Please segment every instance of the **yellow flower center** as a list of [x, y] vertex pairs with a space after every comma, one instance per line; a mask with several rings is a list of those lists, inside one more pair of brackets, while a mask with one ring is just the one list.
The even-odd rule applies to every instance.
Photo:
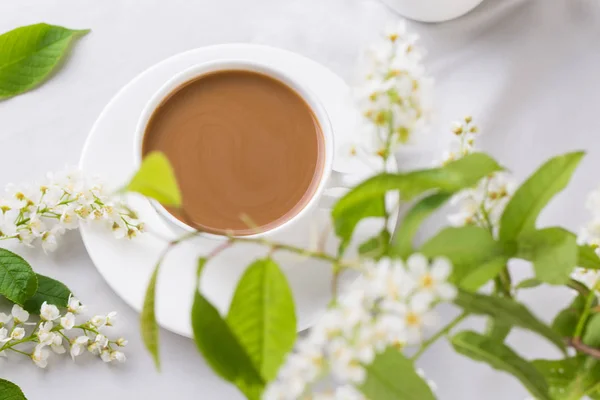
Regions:
[[419, 326], [421, 321], [419, 315], [412, 312], [409, 312], [406, 316], [406, 321], [407, 325], [412, 326]]
[[421, 285], [425, 288], [430, 288], [433, 286], [434, 282], [433, 277], [428, 273], [421, 278]]

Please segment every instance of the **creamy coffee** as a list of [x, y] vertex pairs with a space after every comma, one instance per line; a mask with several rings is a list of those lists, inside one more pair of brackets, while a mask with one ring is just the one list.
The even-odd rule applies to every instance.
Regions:
[[314, 195], [322, 176], [325, 154], [323, 133], [310, 107], [295, 91], [276, 79], [259, 73], [237, 70], [230, 70], [208, 74], [186, 83], [175, 90], [160, 104], [151, 117], [144, 135], [142, 152], [160, 151], [166, 154], [173, 166], [182, 193], [183, 203], [182, 210], [168, 210], [176, 217], [187, 224], [204, 231], [220, 234], [231, 232], [237, 236], [256, 233], [241, 216], [246, 215], [258, 226], [258, 231], [265, 231], [280, 225], [296, 215]]

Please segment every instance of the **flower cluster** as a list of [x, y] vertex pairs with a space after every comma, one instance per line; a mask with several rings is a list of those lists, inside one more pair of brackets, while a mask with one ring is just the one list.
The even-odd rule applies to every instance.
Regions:
[[[433, 82], [426, 74], [421, 62], [423, 53], [415, 44], [418, 36], [406, 33], [406, 25], [402, 22], [396, 26], [386, 30], [384, 40], [369, 51], [368, 74], [364, 83], [357, 91], [358, 102], [367, 123], [362, 131], [370, 133], [362, 136], [364, 139], [359, 147], [369, 155], [376, 155], [386, 158], [396, 149], [403, 144], [414, 142], [417, 134], [424, 130], [430, 117]], [[353, 154], [356, 154], [356, 147], [353, 147]]]
[[[43, 302], [40, 311], [40, 321], [36, 323], [29, 323], [30, 314], [17, 304], [13, 306], [11, 314], [0, 313], [0, 356], [6, 356], [6, 352], [10, 351], [28, 356], [39, 368], [46, 368], [51, 352], [58, 354], [66, 354], [65, 343], [69, 348], [69, 353], [73, 359], [87, 351], [98, 356], [105, 362], [117, 361], [122, 362], [126, 361], [126, 355], [116, 348], [126, 347], [127, 341], [124, 339], [110, 340], [101, 332], [102, 328], [113, 326], [117, 313], [112, 312], [105, 316], [100, 314], [83, 323], [77, 324], [75, 317], [86, 309], [76, 298], [71, 296], [68, 303], [67, 312], [62, 316], [57, 306]], [[35, 344], [32, 350], [25, 351], [16, 347], [29, 343]], [[31, 332], [27, 335], [26, 329], [29, 324], [35, 326]], [[79, 332], [81, 334], [70, 338], [67, 333]]]
[[[451, 204], [459, 206], [459, 211], [447, 217], [452, 226], [476, 225], [492, 230], [497, 229], [499, 221], [504, 209], [514, 192], [515, 188], [514, 182], [508, 174], [503, 172], [497, 172], [481, 180], [476, 187], [458, 192], [451, 200]], [[454, 123], [452, 131], [456, 139], [452, 142], [450, 150], [445, 153], [442, 164], [459, 159], [475, 151], [475, 139], [480, 130], [472, 121], [472, 117], [468, 116], [463, 121]]]
[[77, 228], [79, 221], [104, 221], [117, 237], [133, 237], [143, 230], [143, 225], [136, 219], [136, 215], [122, 203], [110, 197], [104, 190], [102, 184], [85, 178], [81, 171], [76, 169], [49, 175], [47, 181], [41, 185], [7, 186], [5, 197], [0, 198], [0, 239], [15, 239], [28, 246], [39, 240], [45, 252], [56, 250], [57, 240], [65, 231]]
[[[578, 238], [578, 241], [580, 245], [586, 244], [595, 249], [596, 253], [600, 257], [600, 188], [591, 193], [588, 197], [586, 204], [586, 208], [591, 212], [592, 216], [591, 220], [582, 228]], [[589, 270], [582, 268], [577, 268], [572, 275], [573, 278], [583, 283], [591, 289], [594, 288], [598, 289], [598, 284], [600, 284], [600, 273], [595, 270]]]
[[[365, 266], [363, 273], [352, 290], [331, 308], [311, 331], [308, 336], [297, 343], [295, 352], [291, 353], [279, 373], [278, 379], [269, 386], [264, 396], [264, 400], [327, 399], [361, 399], [365, 398], [352, 387], [365, 381], [366, 375], [365, 365], [371, 364], [377, 355], [390, 347], [401, 349], [406, 346], [417, 345], [422, 342], [425, 329], [435, 325], [438, 318], [433, 309], [438, 302], [452, 299], [456, 294], [456, 288], [447, 282], [452, 267], [448, 260], [441, 258], [436, 259], [430, 264], [427, 258], [419, 254], [414, 254], [404, 263], [399, 260], [383, 259], [376, 263], [370, 263]], [[334, 391], [322, 393], [315, 397], [307, 394], [309, 386], [330, 373], [336, 380], [346, 385]], [[344, 396], [337, 392], [342, 391]]]

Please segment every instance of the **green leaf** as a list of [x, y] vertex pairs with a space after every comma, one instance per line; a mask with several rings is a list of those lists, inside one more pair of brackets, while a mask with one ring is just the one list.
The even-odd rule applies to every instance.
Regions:
[[179, 190], [174, 172], [169, 161], [165, 155], [159, 152], [150, 152], [144, 159], [140, 168], [131, 180], [126, 189], [126, 190], [139, 193], [147, 197], [153, 198], [165, 206], [181, 207], [181, 194]]
[[452, 262], [453, 266], [452, 274], [449, 280], [454, 283], [458, 283], [471, 273], [480, 267], [492, 262], [497, 262], [499, 257], [503, 257], [504, 250], [502, 246], [494, 240], [490, 232], [483, 228], [474, 226], [467, 226], [463, 227], [452, 227], [444, 229], [428, 241], [421, 247], [420, 252], [427, 256], [432, 258], [442, 256], [446, 257]]
[[19, 387], [13, 383], [3, 379], [0, 379], [0, 399], [5, 400], [26, 400], [25, 396]]
[[372, 198], [367, 201], [350, 206], [345, 209], [343, 214], [337, 217], [334, 217], [334, 222], [335, 232], [341, 240], [339, 248], [339, 254], [342, 254], [349, 243], [355, 228], [361, 220], [371, 217], [384, 217], [386, 212], [385, 203], [385, 196], [383, 195], [377, 198]]
[[387, 254], [391, 239], [390, 234], [387, 230], [384, 230], [378, 235], [369, 239], [363, 243], [359, 247], [359, 253], [362, 257], [374, 259], [379, 259]]
[[549, 327], [539, 320], [523, 305], [511, 299], [500, 297], [468, 292], [460, 290], [455, 303], [469, 313], [473, 314], [490, 316], [500, 321], [512, 326], [517, 326], [539, 334], [547, 339], [564, 352], [565, 348], [563, 342], [562, 337], [555, 332]]
[[592, 358], [589, 357], [584, 359], [576, 377], [568, 386], [565, 391], [568, 395], [564, 398], [569, 400], [574, 399], [580, 399], [586, 395], [592, 398], [597, 398], [600, 387], [600, 362]]
[[501, 218], [499, 236], [501, 240], [506, 241], [517, 239], [522, 233], [534, 230], [537, 218], [541, 211], [554, 196], [565, 188], [570, 180], [573, 173], [584, 155], [584, 152], [575, 152], [552, 158], [543, 165], [519, 187], [507, 205]]
[[24, 26], [5, 33], [0, 36], [0, 100], [26, 92], [39, 84], [55, 69], [66, 54], [70, 45], [75, 38], [85, 35], [90, 30], [73, 30], [62, 27], [41, 23], [33, 25]]
[[467, 291], [474, 292], [489, 281], [493, 279], [507, 266], [508, 258], [500, 256], [474, 269], [465, 276], [459, 283], [459, 287]]
[[434, 400], [435, 397], [427, 383], [415, 372], [415, 368], [413, 362], [407, 358], [398, 350], [394, 348], [389, 348], [377, 356], [371, 364], [365, 367], [367, 374], [365, 382], [357, 388], [369, 399], [384, 400]]
[[567, 358], [559, 360], [536, 360], [532, 361], [533, 366], [543, 375], [550, 388], [550, 393], [553, 398], [559, 397], [565, 389], [575, 378], [580, 367], [580, 360], [576, 358]]
[[144, 344], [147, 349], [150, 353], [154, 361], [157, 370], [160, 370], [159, 337], [159, 328], [156, 319], [155, 309], [156, 293], [156, 286], [162, 258], [155, 267], [146, 290], [142, 311], [140, 317], [140, 327]]
[[265, 383], [259, 371], [254, 365], [252, 360], [227, 323], [221, 316], [216, 308], [203, 296], [196, 289], [192, 311], [192, 326], [196, 345], [206, 361], [217, 374], [227, 381], [234, 383], [249, 398], [258, 399], [264, 387]]
[[533, 262], [536, 278], [544, 282], [555, 285], [568, 283], [570, 275], [577, 263], [578, 255], [578, 248], [575, 235], [568, 231], [557, 227], [552, 227], [540, 230], [532, 231], [523, 233], [518, 239], [518, 244], [517, 257]]
[[536, 278], [530, 278], [522, 281], [518, 283], [515, 287], [518, 291], [518, 289], [523, 289], [534, 288], [539, 286], [543, 284], [543, 282]]
[[72, 293], [68, 287], [62, 283], [51, 278], [38, 274], [37, 275], [38, 287], [36, 293], [28, 300], [24, 303], [24, 309], [33, 314], [39, 314], [41, 306], [45, 302], [52, 304], [63, 309], [67, 307], [69, 298]]
[[27, 261], [18, 255], [5, 249], [0, 249], [0, 295], [4, 296], [9, 300], [20, 305], [22, 305], [35, 294], [38, 286], [37, 278], [35, 273]]
[[578, 247], [578, 261], [577, 265], [583, 268], [596, 270], [600, 269], [600, 259], [593, 248], [587, 245], [583, 245]]
[[404, 217], [401, 224], [397, 230], [395, 242], [391, 250], [392, 255], [403, 258], [407, 258], [413, 251], [413, 244], [414, 238], [419, 228], [425, 219], [429, 217], [432, 213], [444, 204], [452, 195], [448, 193], [436, 193], [422, 199], [412, 207]]
[[590, 317], [585, 328], [584, 334], [582, 339], [584, 344], [596, 348], [600, 348], [600, 314], [596, 313]]
[[544, 378], [533, 365], [522, 358], [510, 348], [504, 344], [491, 339], [472, 331], [464, 331], [455, 335], [451, 340], [452, 345], [457, 352], [474, 360], [486, 363], [492, 367], [500, 371], [508, 372], [520, 381], [530, 392], [537, 400], [551, 400], [548, 390], [548, 386]]
[[452, 193], [474, 185], [482, 178], [501, 169], [495, 160], [482, 153], [473, 153], [443, 167], [397, 174], [381, 174], [367, 180], [354, 188], [337, 202], [332, 211], [332, 215], [335, 225], [335, 232], [342, 242], [341, 250], [347, 245], [358, 222], [363, 218], [383, 216], [385, 212], [383, 201], [385, 194], [389, 191], [398, 190], [403, 200], [407, 201], [431, 189], [437, 189], [446, 193]]
[[561, 310], [555, 317], [550, 327], [562, 337], [571, 337], [575, 331], [579, 318], [580, 313], [575, 310], [571, 308], [566, 308], [568, 309]]
[[270, 258], [256, 261], [250, 265], [238, 283], [227, 318], [227, 323], [251, 359], [255, 367], [266, 381], [274, 379], [285, 357], [293, 348], [296, 338], [296, 319], [294, 302], [291, 290], [285, 276], [281, 271], [278, 265]]

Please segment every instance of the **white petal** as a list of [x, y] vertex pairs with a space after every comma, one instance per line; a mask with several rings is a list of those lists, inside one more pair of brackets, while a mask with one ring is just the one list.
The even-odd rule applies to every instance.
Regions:
[[451, 284], [447, 283], [443, 282], [445, 283], [438, 283], [436, 286], [436, 291], [438, 295], [442, 300], [447, 300], [445, 301], [451, 300], [455, 298], [457, 294], [457, 290], [455, 286]]
[[421, 275], [427, 272], [429, 265], [427, 258], [423, 254], [415, 253], [410, 256], [407, 261], [408, 268], [411, 273], [415, 275]]
[[447, 258], [443, 257], [439, 257], [433, 260], [431, 267], [431, 275], [437, 280], [446, 280], [450, 274], [452, 270], [452, 264]]

